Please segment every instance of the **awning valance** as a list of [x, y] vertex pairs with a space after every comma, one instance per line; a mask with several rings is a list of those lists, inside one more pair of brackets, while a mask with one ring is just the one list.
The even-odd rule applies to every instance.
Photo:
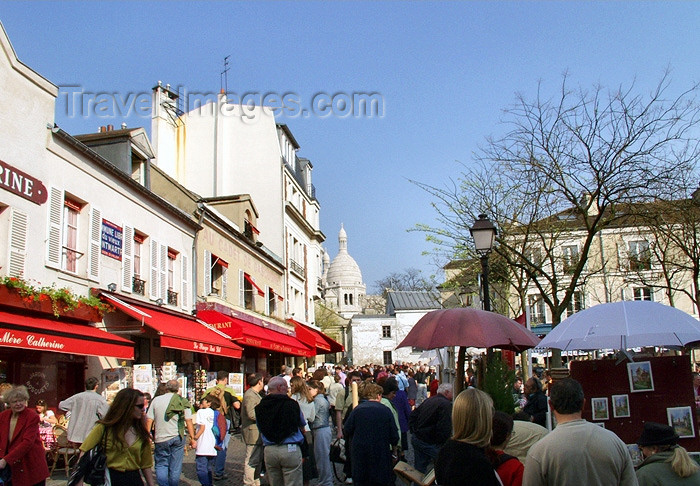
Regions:
[[241, 358], [243, 349], [230, 341], [228, 337], [195, 318], [182, 314], [176, 314], [157, 310], [134, 303], [129, 303], [110, 294], [102, 293], [101, 297], [106, 299], [111, 305], [154, 330], [160, 335], [160, 343], [162, 347], [223, 356], [237, 359]]
[[296, 337], [270, 329], [212, 310], [198, 310], [198, 317], [227, 335], [238, 344], [265, 349], [295, 356], [311, 357], [316, 354], [315, 350], [305, 344]]
[[68, 323], [61, 321], [6, 312], [0, 312], [0, 346], [24, 349], [93, 356], [104, 356], [130, 360], [134, 359], [134, 343], [128, 340], [88, 325]]

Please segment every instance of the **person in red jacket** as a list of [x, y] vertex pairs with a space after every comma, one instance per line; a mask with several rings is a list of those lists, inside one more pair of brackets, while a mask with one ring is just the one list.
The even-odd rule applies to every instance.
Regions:
[[13, 486], [43, 486], [49, 473], [45, 452], [39, 433], [39, 416], [34, 409], [28, 408], [29, 395], [26, 386], [16, 386], [5, 393], [2, 398], [4, 402], [8, 403], [10, 408], [0, 413], [0, 473], [4, 471], [9, 465]]
[[493, 418], [493, 429], [491, 441], [491, 447], [487, 450], [486, 454], [501, 480], [503, 486], [521, 486], [523, 478], [524, 466], [520, 460], [513, 456], [506, 454], [503, 450], [507, 445], [513, 432], [514, 424], [513, 418], [509, 415], [500, 411], [495, 411]]

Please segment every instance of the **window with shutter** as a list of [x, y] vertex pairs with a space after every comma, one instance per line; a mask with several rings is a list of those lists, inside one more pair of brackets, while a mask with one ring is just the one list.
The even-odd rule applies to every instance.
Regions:
[[87, 274], [89, 279], [93, 281], [99, 281], [99, 277], [101, 248], [101, 223], [102, 225], [101, 211], [93, 207], [90, 209], [90, 225], [89, 234], [88, 257], [88, 270]]
[[167, 302], [167, 276], [168, 254], [168, 249], [166, 245], [159, 245], [159, 258], [158, 293], [158, 298], [162, 299]]
[[203, 262], [201, 266], [203, 269], [203, 273], [204, 295], [207, 296], [212, 295], [212, 276], [211, 271], [212, 263], [211, 252], [204, 250], [204, 258]]
[[154, 300], [159, 298], [159, 245], [152, 237], [150, 240], [150, 271], [149, 294], [150, 298]]
[[63, 209], [63, 204], [64, 194], [62, 190], [52, 187], [49, 190], [50, 195], [48, 209], [49, 213], [48, 217], [47, 242], [46, 265], [57, 269], [61, 267], [62, 245]]
[[62, 260], [61, 269], [71, 273], [77, 273], [78, 269], [78, 259], [83, 255], [78, 249], [78, 230], [79, 218], [82, 206], [79, 202], [67, 198], [64, 198], [62, 235], [63, 237], [62, 247]]
[[189, 310], [189, 287], [188, 278], [189, 274], [188, 261], [187, 255], [183, 253], [181, 255], [181, 271], [180, 275], [181, 285], [181, 305], [183, 310]]
[[133, 263], [135, 243], [134, 238], [134, 231], [133, 227], [124, 224], [123, 235], [122, 262], [122, 278], [121, 287], [123, 291], [131, 293], [134, 288], [132, 280], [134, 278], [133, 269]]
[[23, 277], [25, 272], [26, 252], [28, 229], [28, 218], [27, 214], [12, 207], [10, 215], [10, 222], [9, 231], [10, 235], [9, 242], [9, 268], [8, 275], [14, 277]]

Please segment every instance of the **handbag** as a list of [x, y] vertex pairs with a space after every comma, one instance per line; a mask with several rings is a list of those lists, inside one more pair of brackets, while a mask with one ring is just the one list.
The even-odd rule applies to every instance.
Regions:
[[345, 445], [345, 439], [335, 439], [331, 444], [329, 453], [330, 461], [334, 463], [339, 463], [343, 464], [346, 462]]
[[107, 469], [106, 444], [106, 430], [100, 442], [94, 447], [82, 455], [70, 476], [68, 481], [67, 486], [76, 486], [82, 478], [83, 482], [92, 486], [104, 486]]

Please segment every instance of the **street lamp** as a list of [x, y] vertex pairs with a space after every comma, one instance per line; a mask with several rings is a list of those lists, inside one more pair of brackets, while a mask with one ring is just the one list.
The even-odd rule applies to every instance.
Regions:
[[[488, 283], [488, 257], [493, 247], [497, 231], [495, 225], [487, 218], [486, 214], [480, 214], [478, 219], [470, 229], [470, 233], [474, 240], [475, 248], [480, 257], [482, 268], [482, 276], [481, 280], [483, 297], [483, 309], [490, 312], [490, 299]], [[458, 360], [455, 381], [455, 396], [463, 389], [464, 383], [464, 368], [466, 351], [466, 347], [460, 345], [458, 355]], [[487, 349], [487, 361], [491, 361], [492, 349]], [[483, 380], [483, 375], [481, 372], [479, 378]]]
[[491, 311], [490, 302], [490, 298], [488, 282], [488, 259], [494, 244], [497, 231], [495, 226], [488, 218], [485, 214], [480, 214], [478, 219], [470, 229], [470, 232], [474, 240], [475, 250], [480, 256], [482, 271], [483, 308], [487, 311]]

